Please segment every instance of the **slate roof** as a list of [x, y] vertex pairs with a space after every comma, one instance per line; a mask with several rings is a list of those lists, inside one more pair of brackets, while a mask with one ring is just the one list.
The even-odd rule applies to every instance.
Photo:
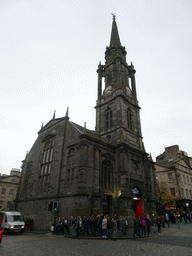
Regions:
[[175, 159], [161, 160], [156, 162], [155, 164], [161, 166], [166, 167], [170, 167], [174, 164], [181, 160], [181, 158], [173, 158]]

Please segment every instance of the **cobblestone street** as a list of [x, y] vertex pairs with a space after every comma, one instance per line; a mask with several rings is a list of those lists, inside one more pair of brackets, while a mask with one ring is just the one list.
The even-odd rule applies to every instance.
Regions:
[[25, 255], [29, 256], [60, 255], [98, 255], [112, 255], [149, 256], [155, 255], [157, 256], [170, 254], [176, 256], [184, 255], [187, 256], [192, 256], [192, 224], [181, 224], [181, 229], [178, 229], [176, 225], [172, 225], [170, 228], [162, 228], [162, 235], [154, 235], [151, 237], [139, 239], [139, 238], [134, 241], [128, 238], [111, 241], [107, 239], [103, 240], [99, 239], [77, 239], [67, 238], [63, 236], [59, 236], [51, 235], [51, 233], [42, 234], [34, 233], [25, 233], [22, 235], [4, 235], [2, 243], [0, 246], [0, 256], [18, 256]]

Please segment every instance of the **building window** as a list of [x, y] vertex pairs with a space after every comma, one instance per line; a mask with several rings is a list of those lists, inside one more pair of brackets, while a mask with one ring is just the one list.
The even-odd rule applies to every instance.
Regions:
[[132, 118], [132, 114], [131, 109], [128, 109], [127, 112], [127, 125], [129, 129], [133, 129]]
[[173, 178], [172, 173], [168, 173], [168, 182], [173, 182]]
[[113, 124], [112, 123], [113, 113], [111, 109], [109, 108], [108, 107], [106, 114], [106, 127], [107, 129], [111, 129]]
[[74, 181], [75, 169], [74, 171], [75, 163], [75, 149], [73, 148], [69, 150], [67, 157], [67, 164], [66, 177], [66, 181], [68, 182], [72, 182]]
[[16, 179], [12, 179], [12, 183], [16, 183]]
[[160, 175], [161, 182], [165, 182], [165, 175], [163, 174]]
[[184, 190], [185, 189], [181, 188], [181, 194], [183, 198], [184, 196]]
[[8, 201], [7, 206], [7, 207], [9, 211], [13, 210], [13, 205], [12, 201]]
[[188, 198], [188, 190], [186, 188], [186, 198]]
[[183, 175], [183, 182], [186, 183], [185, 175]]
[[113, 167], [110, 161], [109, 160], [105, 160], [102, 164], [102, 168], [101, 181], [101, 188], [105, 190], [113, 190]]
[[6, 188], [2, 188], [1, 195], [5, 195], [6, 193]]
[[175, 188], [170, 188], [171, 195], [174, 196], [175, 196]]
[[13, 196], [14, 192], [14, 189], [10, 189], [9, 194], [9, 196]]
[[52, 163], [53, 153], [53, 143], [52, 141], [48, 141], [44, 146], [42, 160], [41, 168], [40, 173], [39, 184], [40, 188], [41, 186], [45, 186], [49, 185], [50, 176]]
[[0, 200], [0, 209], [4, 208], [3, 207], [3, 205], [4, 201], [2, 200]]
[[187, 175], [187, 183], [190, 184], [189, 177]]

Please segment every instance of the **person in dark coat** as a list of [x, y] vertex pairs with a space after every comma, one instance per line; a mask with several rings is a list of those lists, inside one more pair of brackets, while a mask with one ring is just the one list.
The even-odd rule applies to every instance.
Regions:
[[87, 219], [85, 221], [85, 235], [89, 235], [90, 221], [89, 217], [87, 217]]
[[141, 238], [141, 235], [139, 227], [140, 223], [139, 225], [140, 220], [139, 220], [135, 217], [133, 217], [133, 240], [135, 240], [135, 234]]
[[149, 219], [149, 215], [147, 215], [146, 220], [146, 226], [147, 232], [147, 236], [151, 236], [151, 226], [152, 222], [150, 218]]
[[156, 222], [158, 229], [158, 233], [160, 236], [161, 232], [161, 219], [159, 215], [156, 221]]
[[113, 227], [112, 219], [109, 217], [106, 219], [108, 220], [107, 223], [107, 233], [109, 237], [110, 241], [111, 239], [111, 235]]

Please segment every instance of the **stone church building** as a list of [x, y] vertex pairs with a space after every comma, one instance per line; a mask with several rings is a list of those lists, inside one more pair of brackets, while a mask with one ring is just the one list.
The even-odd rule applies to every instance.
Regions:
[[[96, 103], [96, 127], [94, 132], [69, 120], [68, 108], [65, 117], [57, 118], [53, 117], [38, 133], [37, 139], [23, 162], [20, 188], [17, 198], [17, 210], [21, 212], [24, 217], [30, 217], [34, 219], [34, 225], [36, 229], [48, 229], [55, 215], [68, 217], [72, 215], [89, 215], [104, 212], [110, 215], [116, 214], [130, 216], [148, 212], [156, 211], [157, 190], [155, 181], [154, 164], [145, 151], [142, 139], [140, 116], [140, 108], [138, 104], [136, 90], [135, 71], [133, 64], [128, 65], [126, 61], [126, 49], [121, 44], [116, 22], [113, 16], [110, 44], [106, 49], [104, 66], [100, 62], [97, 70], [98, 76], [98, 95]], [[48, 211], [51, 201], [58, 201], [56, 212]]]

